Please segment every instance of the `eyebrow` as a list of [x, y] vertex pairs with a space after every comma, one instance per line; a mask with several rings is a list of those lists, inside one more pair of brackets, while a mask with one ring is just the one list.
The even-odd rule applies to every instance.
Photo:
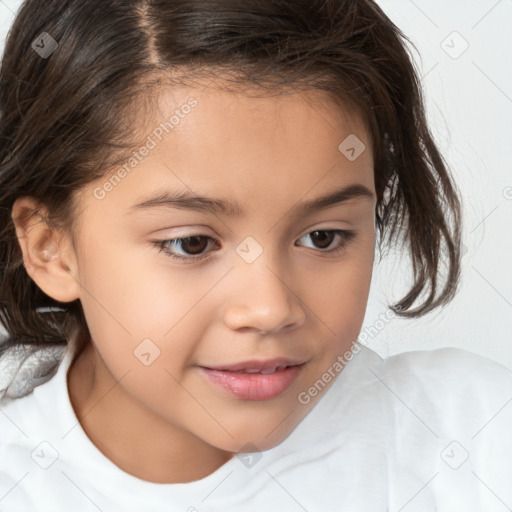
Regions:
[[[237, 202], [227, 199], [214, 198], [193, 194], [187, 191], [173, 193], [163, 192], [153, 197], [148, 198], [130, 207], [129, 211], [136, 211], [163, 208], [172, 208], [211, 214], [219, 214], [234, 217], [247, 216], [246, 210]], [[361, 184], [353, 184], [339, 189], [317, 198], [300, 202], [291, 208], [291, 216], [298, 217], [308, 215], [328, 207], [344, 203], [352, 199], [364, 198], [373, 199], [374, 195], [369, 189]]]

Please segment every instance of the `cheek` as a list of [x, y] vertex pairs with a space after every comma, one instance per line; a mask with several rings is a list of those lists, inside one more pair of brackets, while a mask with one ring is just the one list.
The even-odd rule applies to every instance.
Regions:
[[354, 252], [352, 257], [342, 260], [332, 265], [331, 271], [323, 271], [309, 277], [304, 289], [308, 290], [306, 296], [306, 303], [312, 312], [312, 317], [318, 326], [318, 331], [323, 333], [324, 337], [323, 349], [319, 360], [323, 366], [341, 354], [350, 349], [360, 333], [366, 310], [372, 275], [373, 265], [373, 244], [365, 244], [365, 250], [360, 252]]
[[[131, 363], [134, 357], [133, 350], [146, 338], [151, 339], [160, 352], [164, 352], [170, 340], [182, 339], [182, 327], [188, 323], [187, 315], [198, 301], [199, 290], [195, 289], [191, 279], [176, 278], [178, 272], [172, 272], [162, 264], [158, 263], [160, 256], [148, 257], [148, 251], [123, 250], [120, 244], [103, 245], [96, 243], [96, 247], [87, 251], [87, 259], [80, 264], [80, 282], [82, 289], [81, 301], [90, 331], [95, 343], [105, 359], [116, 365]], [[174, 345], [174, 350], [180, 350], [179, 346]], [[197, 323], [191, 327], [197, 328]], [[192, 336], [188, 330], [188, 337]]]
[[[96, 347], [112, 374], [119, 380], [130, 369], [129, 379], [142, 394], [146, 386], [147, 375], [151, 374], [150, 382], [161, 381], [162, 389], [169, 389], [173, 382], [167, 371], [180, 381], [188, 365], [197, 363], [195, 358], [200, 344], [212, 323], [222, 297], [216, 293], [215, 285], [230, 268], [200, 269], [185, 268], [170, 264], [156, 248], [127, 249], [119, 243], [107, 246], [98, 244], [87, 253], [87, 261], [83, 262], [81, 278], [85, 289], [82, 302], [87, 322]], [[136, 356], [150, 353], [151, 366], [145, 367]]]
[[312, 308], [316, 314], [318, 321], [323, 321], [326, 327], [330, 327], [332, 334], [342, 334], [348, 325], [356, 325], [362, 323], [364, 316], [371, 282], [373, 266], [373, 258], [368, 256], [368, 252], [373, 249], [368, 248], [368, 251], [355, 251], [344, 258], [336, 260], [330, 265], [320, 264], [305, 275], [303, 279], [303, 288]]

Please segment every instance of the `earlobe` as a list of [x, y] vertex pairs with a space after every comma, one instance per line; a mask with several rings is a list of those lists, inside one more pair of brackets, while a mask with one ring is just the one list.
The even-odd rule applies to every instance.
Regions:
[[70, 302], [80, 297], [80, 288], [77, 276], [77, 268], [75, 255], [68, 236], [61, 232], [50, 228], [46, 222], [47, 210], [30, 197], [17, 198], [12, 208], [11, 217], [14, 224], [19, 245], [23, 255], [23, 262], [26, 270], [30, 277], [45, 294], [60, 302]]

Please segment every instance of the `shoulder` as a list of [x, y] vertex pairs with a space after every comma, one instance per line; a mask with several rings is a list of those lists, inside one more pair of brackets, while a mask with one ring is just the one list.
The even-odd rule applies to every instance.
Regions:
[[53, 405], [56, 398], [53, 379], [58, 370], [65, 350], [65, 346], [59, 346], [37, 347], [19, 344], [12, 347], [3, 353], [0, 359], [0, 449], [5, 451], [10, 445], [20, 447], [33, 437], [38, 435], [48, 422], [48, 409]]
[[386, 358], [369, 369], [375, 378], [374, 385], [368, 388], [378, 396], [390, 414], [390, 434], [386, 458], [390, 477], [389, 492], [398, 503], [406, 503], [411, 497], [411, 488], [420, 489], [428, 483], [421, 495], [437, 504], [448, 503], [453, 495], [463, 510], [475, 510], [476, 503], [483, 504], [478, 510], [495, 510], [494, 497], [488, 493], [489, 486], [505, 501], [512, 500], [512, 489], [509, 484], [512, 473], [512, 436], [512, 371], [498, 362], [463, 349], [447, 347], [439, 349], [404, 352]]
[[512, 398], [512, 371], [498, 362], [463, 349], [452, 347], [438, 348], [440, 349], [403, 352], [383, 359], [381, 363], [373, 367], [372, 371], [376, 379], [392, 391], [413, 400], [428, 400], [434, 405], [471, 410], [491, 411], [499, 404], [503, 405]]
[[0, 381], [1, 398], [0, 406], [0, 496], [5, 496], [9, 493], [10, 499], [32, 503], [26, 487], [18, 485], [25, 475], [34, 471], [40, 463], [35, 450], [43, 441], [55, 436], [54, 427], [59, 409], [57, 401], [62, 394], [56, 392], [54, 379], [62, 352], [62, 347], [35, 350], [31, 347], [20, 346], [0, 360], [0, 367], [2, 374]]
[[352, 362], [352, 389], [355, 401], [373, 407], [394, 424], [394, 428], [407, 428], [419, 420], [436, 432], [476, 432], [494, 416], [494, 429], [512, 428], [512, 371], [498, 362], [463, 349], [452, 347], [429, 350], [403, 352], [383, 359], [368, 347], [363, 347]]
[[417, 387], [441, 390], [445, 389], [453, 392], [462, 391], [472, 388], [478, 388], [482, 390], [498, 390], [502, 387], [508, 391], [512, 382], [512, 370], [498, 362], [467, 350], [454, 347], [446, 347], [435, 349], [402, 352], [383, 358], [375, 351], [357, 342], [350, 357], [350, 363], [342, 373], [347, 375], [347, 382], [357, 388], [363, 388], [374, 383], [384, 381], [398, 387], [411, 390]]
[[440, 349], [403, 352], [383, 359], [378, 377], [383, 378], [401, 388], [413, 385], [419, 386], [423, 389], [446, 393], [448, 395], [440, 395], [439, 399], [454, 397], [467, 394], [468, 392], [475, 393], [474, 398], [481, 398], [485, 393], [489, 399], [493, 396], [506, 395], [512, 393], [512, 370], [495, 361], [478, 354], [463, 349], [452, 347], [438, 348]]
[[0, 345], [0, 406], [30, 394], [38, 386], [48, 381], [56, 372], [66, 350], [66, 345], [58, 345], [40, 346], [20, 343], [7, 348]]
[[[373, 369], [377, 383], [386, 390], [382, 396], [393, 416], [392, 429], [406, 450], [394, 447], [394, 458], [398, 467], [415, 467], [421, 459], [426, 466], [437, 467], [441, 472], [453, 469], [450, 458], [460, 456], [468, 483], [474, 476], [470, 471], [485, 475], [498, 486], [503, 486], [502, 476], [512, 474], [512, 458], [503, 459], [503, 453], [512, 453], [512, 371], [498, 362], [463, 349], [449, 347], [440, 349], [405, 352], [384, 359], [381, 364]], [[500, 468], [504, 472], [501, 476], [493, 470], [487, 471], [489, 467]], [[472, 462], [463, 464], [470, 457]]]
[[462, 371], [468, 369], [472, 369], [479, 372], [496, 372], [497, 375], [512, 376], [512, 371], [498, 362], [467, 350], [455, 347], [444, 347], [436, 349], [403, 352], [388, 357], [383, 360], [387, 366], [396, 368], [400, 367], [405, 368], [413, 368], [423, 369], [429, 371], [438, 371], [455, 370]]

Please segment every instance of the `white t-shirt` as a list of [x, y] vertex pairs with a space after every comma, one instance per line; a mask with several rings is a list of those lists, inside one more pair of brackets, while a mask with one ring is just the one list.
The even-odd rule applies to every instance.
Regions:
[[0, 508], [1, 512], [26, 511], [124, 511], [202, 512], [206, 511], [353, 512], [434, 512], [503, 512], [512, 508], [512, 372], [495, 362], [464, 350], [451, 348], [403, 353], [384, 359], [364, 345], [356, 344], [353, 356], [317, 404], [281, 444], [267, 451], [237, 455], [205, 478], [188, 483], [164, 484], [145, 481], [123, 471], [106, 457], [84, 433], [70, 402], [65, 381], [73, 350], [64, 348], [64, 357], [55, 375], [26, 395], [0, 407]]

